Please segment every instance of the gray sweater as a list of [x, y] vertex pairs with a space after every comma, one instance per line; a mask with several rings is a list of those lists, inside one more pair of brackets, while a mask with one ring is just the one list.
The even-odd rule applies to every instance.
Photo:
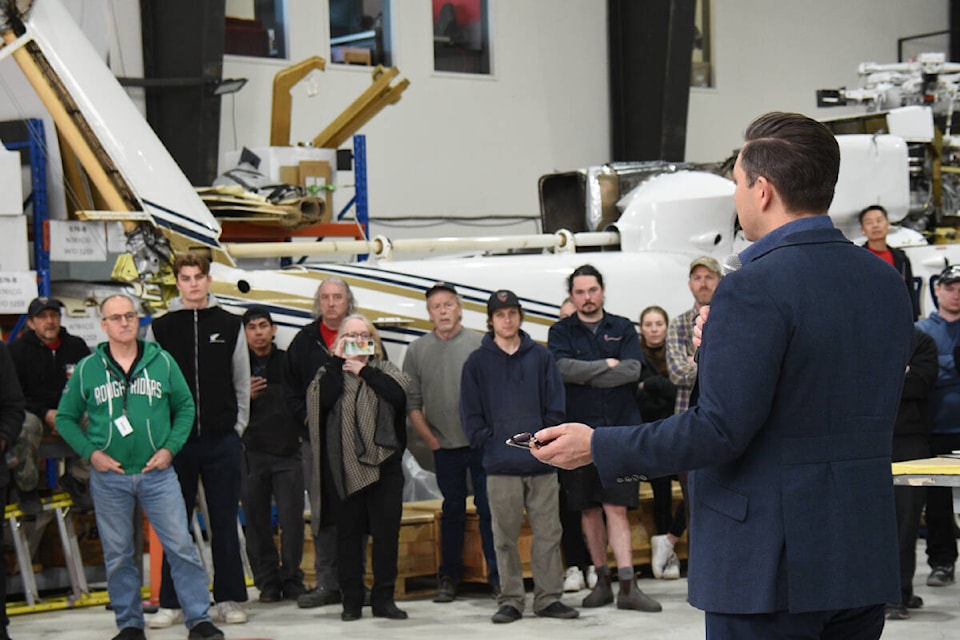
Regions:
[[482, 335], [463, 327], [456, 335], [448, 340], [441, 340], [433, 331], [414, 341], [407, 350], [403, 362], [403, 370], [411, 382], [407, 388], [407, 411], [421, 410], [443, 449], [452, 449], [470, 446], [461, 426], [459, 413], [460, 385], [463, 365], [471, 353], [481, 346]]

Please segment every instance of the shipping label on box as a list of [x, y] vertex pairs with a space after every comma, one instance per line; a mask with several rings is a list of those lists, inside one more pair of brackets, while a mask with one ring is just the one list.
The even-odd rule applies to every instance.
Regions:
[[87, 307], [87, 316], [78, 316], [63, 314], [61, 320], [61, 324], [71, 334], [82, 338], [92, 350], [98, 344], [107, 340], [107, 337], [102, 328], [99, 316], [96, 307]]
[[14, 314], [25, 313], [31, 300], [38, 296], [38, 291], [35, 271], [0, 271], [0, 314]]
[[107, 242], [105, 226], [103, 222], [68, 220], [64, 221], [49, 220], [50, 234], [50, 260], [62, 262], [101, 262], [107, 259]]

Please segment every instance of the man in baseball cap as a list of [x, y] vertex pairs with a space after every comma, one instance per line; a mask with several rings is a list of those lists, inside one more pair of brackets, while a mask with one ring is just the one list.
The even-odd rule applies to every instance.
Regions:
[[[40, 512], [38, 452], [42, 436], [56, 434], [55, 418], [63, 389], [75, 365], [90, 352], [84, 340], [67, 332], [61, 325], [61, 301], [44, 296], [33, 299], [28, 306], [27, 329], [10, 346], [10, 351], [26, 401], [26, 414], [20, 436], [8, 455], [16, 460], [14, 479], [19, 494], [18, 499], [21, 508], [27, 515], [34, 516]], [[75, 506], [82, 509], [93, 508], [87, 487], [89, 467], [85, 460], [74, 458], [69, 465], [68, 472], [60, 478], [60, 483], [72, 496]]]

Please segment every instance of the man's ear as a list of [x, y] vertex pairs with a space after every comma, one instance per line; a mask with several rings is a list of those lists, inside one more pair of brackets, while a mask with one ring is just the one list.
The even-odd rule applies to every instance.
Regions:
[[758, 176], [756, 180], [754, 191], [758, 200], [758, 210], [763, 211], [767, 210], [777, 196], [775, 187], [770, 181], [763, 176]]

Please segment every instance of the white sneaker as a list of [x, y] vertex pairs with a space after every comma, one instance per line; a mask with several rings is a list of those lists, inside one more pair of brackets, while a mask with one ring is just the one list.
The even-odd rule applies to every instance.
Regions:
[[680, 564], [676, 553], [673, 553], [663, 571], [662, 578], [665, 579], [680, 579]]
[[571, 566], [566, 570], [563, 588], [564, 592], [576, 592], [585, 588], [585, 579], [583, 573], [579, 567], [575, 566]]
[[182, 609], [170, 609], [161, 607], [151, 616], [147, 618], [147, 625], [151, 628], [166, 628], [179, 623], [183, 623], [183, 613]]
[[596, 585], [598, 581], [598, 578], [595, 566], [593, 565], [588, 566], [588, 567], [585, 579], [586, 583], [586, 587], [592, 590]]
[[661, 535], [655, 535], [650, 538], [651, 554], [651, 566], [652, 572], [655, 578], [659, 579], [663, 578], [663, 573], [672, 555], [675, 555], [674, 550], [674, 546], [669, 540], [666, 534]]
[[216, 610], [215, 619], [220, 622], [227, 624], [239, 624], [246, 623], [248, 619], [247, 615], [236, 601], [224, 601], [216, 604]]

